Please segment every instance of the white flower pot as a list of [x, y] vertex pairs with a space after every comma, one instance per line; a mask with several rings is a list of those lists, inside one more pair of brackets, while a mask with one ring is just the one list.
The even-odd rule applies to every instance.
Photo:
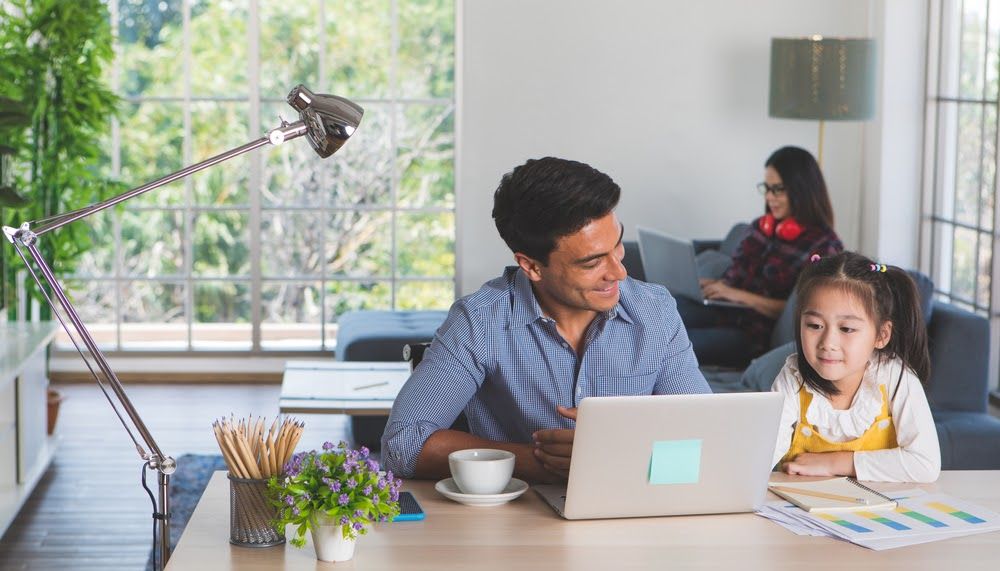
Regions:
[[341, 525], [331, 518], [324, 516], [319, 516], [310, 529], [317, 558], [322, 561], [333, 562], [347, 561], [353, 558], [357, 538], [344, 538]]

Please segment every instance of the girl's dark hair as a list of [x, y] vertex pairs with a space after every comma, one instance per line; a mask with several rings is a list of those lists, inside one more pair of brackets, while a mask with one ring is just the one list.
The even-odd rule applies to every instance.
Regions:
[[918, 291], [914, 282], [907, 272], [895, 266], [886, 266], [884, 272], [872, 269], [875, 262], [855, 252], [843, 252], [806, 265], [799, 277], [797, 285], [797, 303], [795, 311], [795, 332], [799, 369], [805, 383], [825, 395], [837, 395], [839, 391], [832, 382], [821, 377], [806, 360], [801, 342], [802, 314], [816, 290], [822, 287], [836, 288], [858, 300], [879, 332], [886, 321], [892, 322], [891, 336], [887, 346], [876, 351], [890, 357], [898, 357], [924, 384], [929, 379], [930, 367], [926, 329], [922, 314]]
[[493, 218], [500, 235], [512, 251], [522, 253], [546, 265], [558, 239], [578, 231], [592, 221], [608, 214], [617, 206], [620, 196], [620, 187], [607, 175], [584, 163], [552, 157], [529, 160], [504, 175], [494, 194]]
[[814, 157], [804, 149], [792, 146], [786, 146], [775, 151], [765, 162], [765, 167], [773, 167], [780, 177], [789, 199], [791, 212], [795, 219], [804, 226], [812, 226], [831, 229], [834, 227], [834, 215], [826, 184], [820, 168]]

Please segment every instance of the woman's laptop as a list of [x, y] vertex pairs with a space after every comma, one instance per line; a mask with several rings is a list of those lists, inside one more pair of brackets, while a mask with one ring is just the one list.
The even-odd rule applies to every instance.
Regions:
[[584, 399], [579, 406], [569, 477], [567, 486], [537, 485], [535, 491], [566, 519], [586, 519], [744, 512], [752, 511], [761, 504], [766, 493], [783, 401], [781, 393], [746, 393], [610, 397], [592, 397]]
[[673, 237], [663, 233], [642, 227], [637, 227], [640, 256], [647, 281], [665, 286], [673, 296], [683, 296], [705, 305], [746, 308], [747, 305], [730, 301], [706, 299], [703, 295], [699, 281], [698, 271], [693, 242]]

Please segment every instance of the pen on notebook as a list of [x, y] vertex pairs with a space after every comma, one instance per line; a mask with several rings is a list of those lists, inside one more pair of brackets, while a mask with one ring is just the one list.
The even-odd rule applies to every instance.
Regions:
[[866, 499], [828, 493], [781, 486], [768, 486], [772, 490], [789, 493], [822, 498], [859, 504], [865, 505], [870, 502]]
[[354, 391], [388, 385], [389, 383], [387, 380], [382, 382], [374, 383], [370, 384], [357, 386], [353, 388]]

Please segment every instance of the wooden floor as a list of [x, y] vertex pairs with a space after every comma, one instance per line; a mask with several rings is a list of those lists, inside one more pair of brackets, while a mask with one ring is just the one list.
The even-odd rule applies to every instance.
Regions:
[[[67, 395], [58, 420], [59, 447], [50, 468], [0, 543], [0, 571], [15, 570], [95, 569], [139, 571], [145, 567], [152, 540], [152, 505], [140, 482], [142, 461], [101, 391], [93, 383], [56, 386]], [[213, 420], [232, 413], [241, 418], [251, 414], [272, 417], [277, 413], [278, 385], [142, 385], [127, 386], [129, 396], [164, 453], [176, 458], [185, 453], [219, 453], [210, 427]], [[326, 439], [336, 442], [349, 436], [349, 424], [344, 416], [298, 415], [307, 425], [298, 449], [318, 448]], [[149, 472], [146, 480], [155, 493], [155, 473]]]

